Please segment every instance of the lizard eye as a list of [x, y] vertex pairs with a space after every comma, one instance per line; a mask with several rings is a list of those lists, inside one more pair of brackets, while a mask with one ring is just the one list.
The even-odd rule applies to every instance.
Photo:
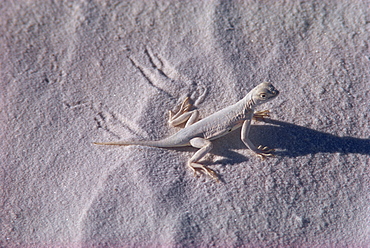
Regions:
[[266, 98], [266, 94], [265, 93], [261, 93], [260, 96], [261, 98], [265, 99]]

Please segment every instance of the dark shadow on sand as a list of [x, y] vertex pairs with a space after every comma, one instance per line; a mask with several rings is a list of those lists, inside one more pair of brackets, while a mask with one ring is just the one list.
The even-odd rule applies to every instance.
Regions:
[[[250, 133], [250, 138], [256, 146], [261, 145], [277, 150], [273, 153], [278, 157], [296, 157], [319, 153], [337, 153], [350, 154], [350, 153], [370, 155], [370, 139], [363, 139], [351, 137], [341, 137], [289, 123], [265, 118], [264, 122], [272, 125], [252, 125]], [[240, 139], [240, 128], [229, 135], [214, 141], [214, 147], [210, 153], [226, 157], [221, 161], [216, 162], [226, 164], [235, 164], [249, 159], [248, 158], [230, 149], [247, 149]]]
[[301, 126], [271, 119], [266, 119], [265, 122], [273, 125], [254, 126], [258, 135], [258, 130], [262, 128], [261, 132], [263, 135], [262, 139], [268, 141], [267, 145], [278, 150], [275, 155], [281, 156], [294, 157], [303, 156], [308, 154], [325, 153], [341, 153], [348, 154], [353, 153], [370, 155], [370, 139], [363, 139], [351, 137], [341, 137], [326, 133], [321, 132]]

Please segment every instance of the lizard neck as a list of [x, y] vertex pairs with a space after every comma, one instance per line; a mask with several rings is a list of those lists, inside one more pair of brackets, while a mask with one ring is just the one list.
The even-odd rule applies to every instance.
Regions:
[[253, 112], [257, 104], [256, 103], [253, 99], [252, 96], [252, 94], [248, 94], [236, 104], [238, 106], [234, 108], [239, 110], [238, 111], [244, 115], [245, 115], [248, 113]]
[[239, 110], [238, 111], [243, 117], [243, 118], [251, 113], [253, 113], [256, 105], [252, 98], [245, 98], [238, 103], [238, 107], [235, 108]]
[[252, 97], [252, 92], [250, 92], [250, 93], [246, 95], [244, 99], [242, 100], [243, 102], [243, 106], [245, 110], [245, 111], [252, 110], [256, 107], [256, 104]]
[[245, 109], [248, 110], [253, 110], [256, 105], [254, 101], [252, 100], [254, 99], [250, 99], [246, 101], [245, 105]]
[[240, 102], [243, 102], [244, 107], [252, 110], [253, 109], [256, 107], [256, 103], [253, 99], [254, 90], [253, 90], [247, 94]]

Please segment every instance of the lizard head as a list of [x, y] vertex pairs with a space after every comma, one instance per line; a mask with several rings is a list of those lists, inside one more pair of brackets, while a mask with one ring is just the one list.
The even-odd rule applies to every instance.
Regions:
[[273, 99], [278, 96], [279, 92], [271, 83], [265, 82], [264, 82], [255, 87], [251, 92], [251, 97], [255, 105], [260, 105], [269, 101]]

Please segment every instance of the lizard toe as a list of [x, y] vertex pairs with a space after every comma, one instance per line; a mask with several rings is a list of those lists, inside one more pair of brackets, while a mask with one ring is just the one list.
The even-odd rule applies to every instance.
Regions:
[[265, 119], [265, 118], [269, 118], [270, 116], [270, 111], [268, 110], [264, 110], [262, 111], [258, 111], [254, 113], [253, 118], [253, 119], [257, 121], [261, 121]]
[[199, 172], [207, 175], [218, 182], [219, 182], [219, 178], [216, 172], [213, 170], [203, 165], [197, 163], [193, 163], [191, 164], [196, 164], [196, 166], [191, 165], [189, 166], [192, 170], [194, 172], [194, 176], [197, 176]]
[[265, 157], [274, 157], [273, 151], [274, 153], [275, 149], [270, 149], [269, 147], [260, 145], [257, 149], [258, 149], [257, 156], [261, 158], [263, 160], [267, 158]]

